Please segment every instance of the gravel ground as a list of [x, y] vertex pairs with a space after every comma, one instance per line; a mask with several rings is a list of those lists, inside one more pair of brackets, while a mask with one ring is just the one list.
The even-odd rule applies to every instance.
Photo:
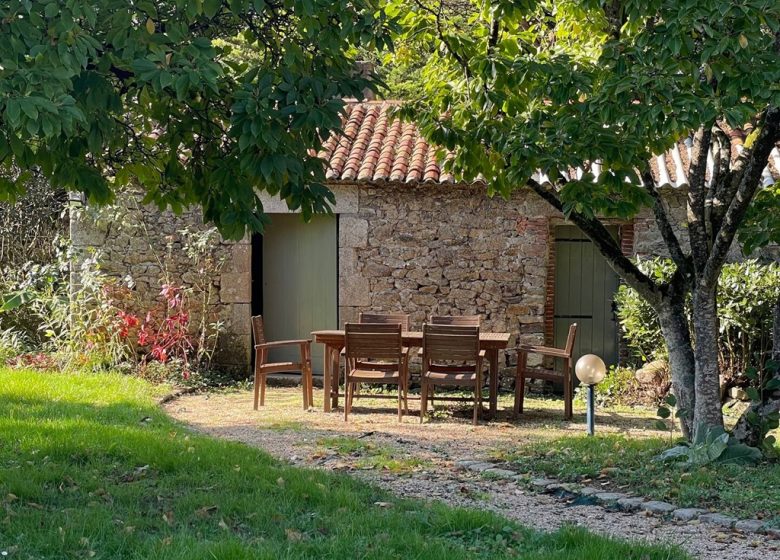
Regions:
[[[552, 530], [564, 524], [580, 525], [594, 532], [630, 540], [678, 544], [698, 559], [780, 559], [780, 542], [758, 535], [743, 535], [697, 523], [677, 523], [639, 513], [618, 512], [591, 505], [578, 505], [554, 496], [535, 493], [511, 481], [489, 479], [477, 474], [457, 469], [453, 463], [460, 459], [489, 459], [499, 449], [520, 445], [532, 434], [554, 437], [583, 430], [579, 414], [571, 424], [562, 421], [558, 402], [532, 400], [522, 422], [497, 421], [475, 427], [470, 424], [467, 410], [441, 414], [420, 426], [416, 403], [410, 403], [410, 415], [399, 425], [390, 401], [358, 400], [348, 423], [344, 423], [342, 410], [325, 415], [321, 410], [302, 411], [299, 389], [269, 387], [265, 408], [257, 412], [252, 410], [251, 393], [245, 392], [183, 396], [164, 405], [170, 415], [205, 433], [263, 448], [279, 458], [301, 466], [343, 471], [389, 490], [400, 496], [440, 500], [450, 505], [492, 510], [527, 526], [542, 530]], [[362, 453], [328, 448], [328, 441], [358, 442], [373, 449], [391, 450], [393, 456], [418, 459], [421, 464], [394, 472], [384, 469], [368, 468], [361, 461]], [[650, 415], [600, 416], [599, 430], [643, 434], [652, 422]], [[321, 402], [322, 394], [315, 391], [315, 402]]]

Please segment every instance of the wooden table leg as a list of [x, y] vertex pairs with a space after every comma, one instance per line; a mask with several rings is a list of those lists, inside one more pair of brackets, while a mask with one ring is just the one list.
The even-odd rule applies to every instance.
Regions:
[[498, 381], [498, 349], [491, 349], [486, 352], [489, 361], [490, 371], [489, 391], [490, 411], [490, 418], [493, 419], [497, 416]]
[[324, 347], [323, 381], [324, 402], [323, 407], [324, 412], [331, 412], [331, 401], [329, 391], [330, 393], [332, 385], [331, 380], [331, 365], [332, 361], [331, 354], [332, 349], [327, 343]]
[[332, 408], [338, 408], [339, 396], [340, 374], [340, 359], [341, 347], [334, 347], [332, 350], [331, 372], [332, 394]]

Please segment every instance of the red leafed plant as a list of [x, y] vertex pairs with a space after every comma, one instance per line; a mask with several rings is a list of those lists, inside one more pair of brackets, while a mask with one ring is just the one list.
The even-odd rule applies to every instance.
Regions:
[[[183, 375], [186, 380], [189, 376], [189, 359], [195, 349], [189, 329], [190, 323], [190, 314], [186, 312], [184, 303], [185, 289], [179, 286], [164, 284], [160, 293], [163, 299], [160, 306], [148, 311], [138, 330], [138, 345], [149, 350], [144, 360], [150, 359], [163, 363], [173, 359], [179, 360], [184, 366]], [[128, 333], [130, 328], [128, 320]]]

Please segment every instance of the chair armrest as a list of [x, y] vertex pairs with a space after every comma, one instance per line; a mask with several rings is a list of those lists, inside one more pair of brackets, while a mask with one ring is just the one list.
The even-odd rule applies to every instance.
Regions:
[[566, 350], [549, 347], [541, 346], [520, 345], [517, 350], [521, 352], [539, 354], [552, 357], [567, 358], [571, 357], [564, 351]]
[[270, 348], [287, 346], [296, 345], [311, 344], [311, 340], [307, 339], [294, 339], [296, 340], [291, 340], [268, 342], [264, 343], [255, 345], [255, 349], [266, 349]]

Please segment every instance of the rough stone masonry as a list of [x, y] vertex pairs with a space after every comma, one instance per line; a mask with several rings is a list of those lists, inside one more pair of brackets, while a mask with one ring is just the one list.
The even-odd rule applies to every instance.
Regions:
[[[554, 246], [551, 242], [553, 227], [565, 223], [562, 216], [526, 188], [518, 190], [508, 199], [487, 196], [484, 185], [334, 183], [332, 187], [338, 202], [335, 209], [339, 222], [338, 256], [339, 322], [354, 321], [360, 311], [401, 311], [411, 314], [413, 326], [419, 327], [430, 314], [482, 314], [485, 329], [512, 332], [513, 338], [503, 360], [505, 385], [511, 382], [510, 368], [517, 343], [547, 343], [551, 342], [554, 283]], [[188, 286], [197, 280], [191, 260], [183, 251], [179, 232], [185, 228], [204, 230], [198, 208], [178, 214], [140, 206], [136, 198], [127, 197], [120, 202], [119, 219], [95, 220], [88, 211], [71, 217], [71, 236], [74, 248], [81, 252], [99, 250], [104, 271], [118, 277], [132, 276], [138, 294], [157, 298], [163, 273], [158, 256], [168, 253], [166, 268], [171, 280]], [[251, 342], [251, 243], [248, 237], [236, 243], [218, 239], [211, 247], [213, 258], [223, 262], [218, 274], [209, 280], [215, 292], [210, 312], [224, 324], [215, 363], [249, 373]], [[616, 222], [624, 252], [631, 255], [664, 255], [664, 246], [649, 211], [628, 222]], [[685, 190], [668, 188], [663, 191], [681, 238], [685, 240]], [[271, 215], [288, 211], [283, 202], [265, 197], [265, 209]]]

